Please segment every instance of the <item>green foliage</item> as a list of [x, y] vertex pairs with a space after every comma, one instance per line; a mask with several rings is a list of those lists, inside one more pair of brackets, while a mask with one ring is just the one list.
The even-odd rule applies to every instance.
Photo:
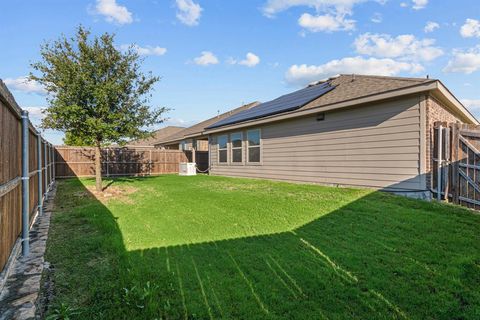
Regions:
[[155, 284], [151, 284], [149, 280], [146, 284], [141, 290], [136, 286], [129, 288], [124, 288], [124, 293], [123, 298], [126, 304], [140, 309], [143, 309], [149, 306], [153, 303], [157, 293], [159, 289], [159, 286]]
[[30, 78], [37, 81], [44, 86], [48, 93], [49, 105], [45, 112], [45, 117], [42, 122], [43, 127], [62, 131], [67, 134], [66, 143], [78, 143], [82, 145], [95, 145], [113, 143], [122, 143], [128, 140], [143, 137], [149, 132], [145, 128], [162, 121], [161, 115], [168, 109], [162, 107], [152, 111], [149, 105], [153, 85], [160, 79], [150, 73], [146, 74], [141, 71], [142, 60], [132, 47], [126, 52], [117, 49], [114, 43], [114, 35], [106, 33], [91, 39], [89, 30], [79, 26], [75, 37], [69, 38], [63, 36], [58, 40], [44, 44], [41, 48], [41, 61], [31, 64], [36, 73], [30, 73]]
[[85, 137], [78, 136], [71, 132], [66, 132], [63, 140], [65, 145], [72, 146], [91, 146], [95, 144], [95, 141], [92, 140]]
[[70, 320], [81, 314], [77, 310], [64, 303], [60, 303], [57, 307], [55, 307], [52, 311], [46, 318], [46, 320]]
[[480, 243], [479, 239], [480, 217], [465, 209], [454, 206], [409, 199], [371, 190], [340, 188], [210, 176], [183, 177], [168, 175], [149, 178], [117, 178], [106, 190], [107, 195], [98, 200], [89, 193], [94, 183], [91, 179], [60, 180], [57, 191], [56, 204], [50, 228], [46, 259], [55, 265], [54, 279], [57, 300], [66, 302], [82, 311], [74, 319], [414, 319], [480, 319]]

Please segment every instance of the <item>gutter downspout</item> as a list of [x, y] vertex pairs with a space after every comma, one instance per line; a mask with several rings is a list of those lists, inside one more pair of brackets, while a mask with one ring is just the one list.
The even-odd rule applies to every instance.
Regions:
[[29, 163], [28, 159], [29, 143], [29, 125], [28, 112], [23, 109], [21, 113], [22, 125], [22, 191], [22, 255], [26, 257], [29, 253]]

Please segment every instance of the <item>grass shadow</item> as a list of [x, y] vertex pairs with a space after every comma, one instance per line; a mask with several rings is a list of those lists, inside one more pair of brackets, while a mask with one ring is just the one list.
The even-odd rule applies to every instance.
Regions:
[[[383, 193], [266, 182], [236, 180], [214, 177], [200, 177], [178, 181], [168, 176], [163, 177], [115, 179], [115, 184], [133, 184], [140, 188], [137, 195], [139, 201], [144, 201], [149, 194], [155, 194], [156, 205], [171, 206], [182, 220], [172, 223], [166, 217], [168, 210], [158, 208], [158, 217], [140, 224], [147, 216], [140, 216], [132, 220], [119, 213], [124, 203], [98, 201], [84, 186], [85, 181], [72, 179], [60, 182], [46, 259], [55, 266], [56, 299], [80, 309], [79, 319], [325, 319], [348, 318], [377, 319], [393, 318], [477, 319], [480, 312], [480, 243], [478, 234], [480, 219], [461, 208], [407, 199]], [[203, 191], [223, 195], [227, 206], [237, 214], [231, 217], [225, 212], [212, 216], [196, 214], [217, 206], [216, 200], [202, 208]], [[172, 202], [164, 189], [155, 185], [174, 183], [185, 203]], [[266, 197], [261, 192], [272, 194], [272, 203], [261, 204], [256, 201]], [[183, 184], [197, 184], [197, 194]], [[141, 243], [130, 237], [134, 234], [142, 234]], [[240, 226], [229, 224], [230, 218], [241, 222]], [[263, 183], [261, 190], [251, 187], [254, 183]], [[136, 216], [133, 207], [128, 210], [128, 217]], [[296, 212], [299, 217], [289, 218], [291, 212]], [[316, 188], [321, 191], [319, 199], [315, 196]], [[304, 198], [294, 201], [299, 194], [298, 189]], [[242, 208], [251, 208], [249, 215]], [[240, 214], [248, 215], [245, 221]], [[261, 213], [269, 216], [263, 220]], [[247, 194], [251, 200], [243, 200]]]

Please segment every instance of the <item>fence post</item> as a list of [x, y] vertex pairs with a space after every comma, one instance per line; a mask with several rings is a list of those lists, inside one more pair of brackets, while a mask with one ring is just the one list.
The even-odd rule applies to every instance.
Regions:
[[106, 176], [109, 177], [109, 148], [107, 148], [109, 147], [105, 148], [106, 156], [105, 154], [106, 170]]
[[447, 122], [445, 122], [444, 135], [444, 158], [445, 164], [442, 171], [443, 175], [442, 178], [442, 182], [444, 186], [444, 199], [448, 202], [450, 198], [449, 197], [449, 193], [451, 188], [450, 183], [450, 174], [451, 168], [450, 164], [451, 162], [451, 147], [450, 132], [451, 128], [449, 126]]
[[26, 257], [29, 253], [29, 157], [28, 153], [29, 149], [29, 125], [28, 112], [23, 109], [21, 114], [22, 124], [22, 241], [22, 255]]
[[149, 176], [153, 175], [152, 174], [152, 151], [150, 148], [149, 153]]
[[38, 161], [37, 162], [38, 182], [38, 214], [41, 215], [43, 214], [43, 198], [42, 183], [43, 185], [42, 178], [42, 159], [41, 154], [42, 138], [40, 134], [41, 133], [37, 133], [37, 157]]
[[45, 187], [44, 194], [45, 199], [48, 191], [48, 175], [47, 158], [47, 141], [45, 141], [44, 146], [44, 165], [45, 171], [44, 175], [45, 179], [44, 186]]
[[451, 184], [452, 202], [459, 205], [459, 180], [458, 176], [459, 168], [459, 125], [456, 123], [452, 125], [452, 160], [451, 158], [452, 165], [452, 180]]
[[54, 146], [52, 144], [52, 181], [55, 181], [55, 155], [56, 151]]
[[437, 129], [438, 130], [437, 139], [438, 143], [437, 150], [437, 190], [437, 200], [440, 201], [442, 197], [441, 195], [442, 185], [442, 170], [443, 158], [442, 160], [443, 153], [442, 146], [443, 148], [442, 133], [442, 124], [440, 124]]
[[53, 179], [54, 181], [53, 174], [53, 166], [54, 168], [53, 163], [54, 163], [53, 160], [53, 146], [54, 145], [50, 144], [50, 184], [53, 184]]

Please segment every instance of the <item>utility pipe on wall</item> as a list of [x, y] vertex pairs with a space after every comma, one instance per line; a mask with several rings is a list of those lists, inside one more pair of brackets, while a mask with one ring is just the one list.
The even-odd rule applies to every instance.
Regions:
[[26, 257], [29, 253], [29, 158], [28, 154], [29, 148], [29, 127], [28, 112], [23, 109], [21, 114], [22, 124], [22, 189], [22, 255]]
[[42, 178], [42, 156], [41, 158], [42, 152], [41, 154], [42, 146], [42, 138], [40, 134], [41, 133], [37, 133], [37, 168], [38, 176], [37, 174], [38, 180], [38, 214], [41, 215], [43, 214], [43, 200], [42, 183], [43, 185]]

